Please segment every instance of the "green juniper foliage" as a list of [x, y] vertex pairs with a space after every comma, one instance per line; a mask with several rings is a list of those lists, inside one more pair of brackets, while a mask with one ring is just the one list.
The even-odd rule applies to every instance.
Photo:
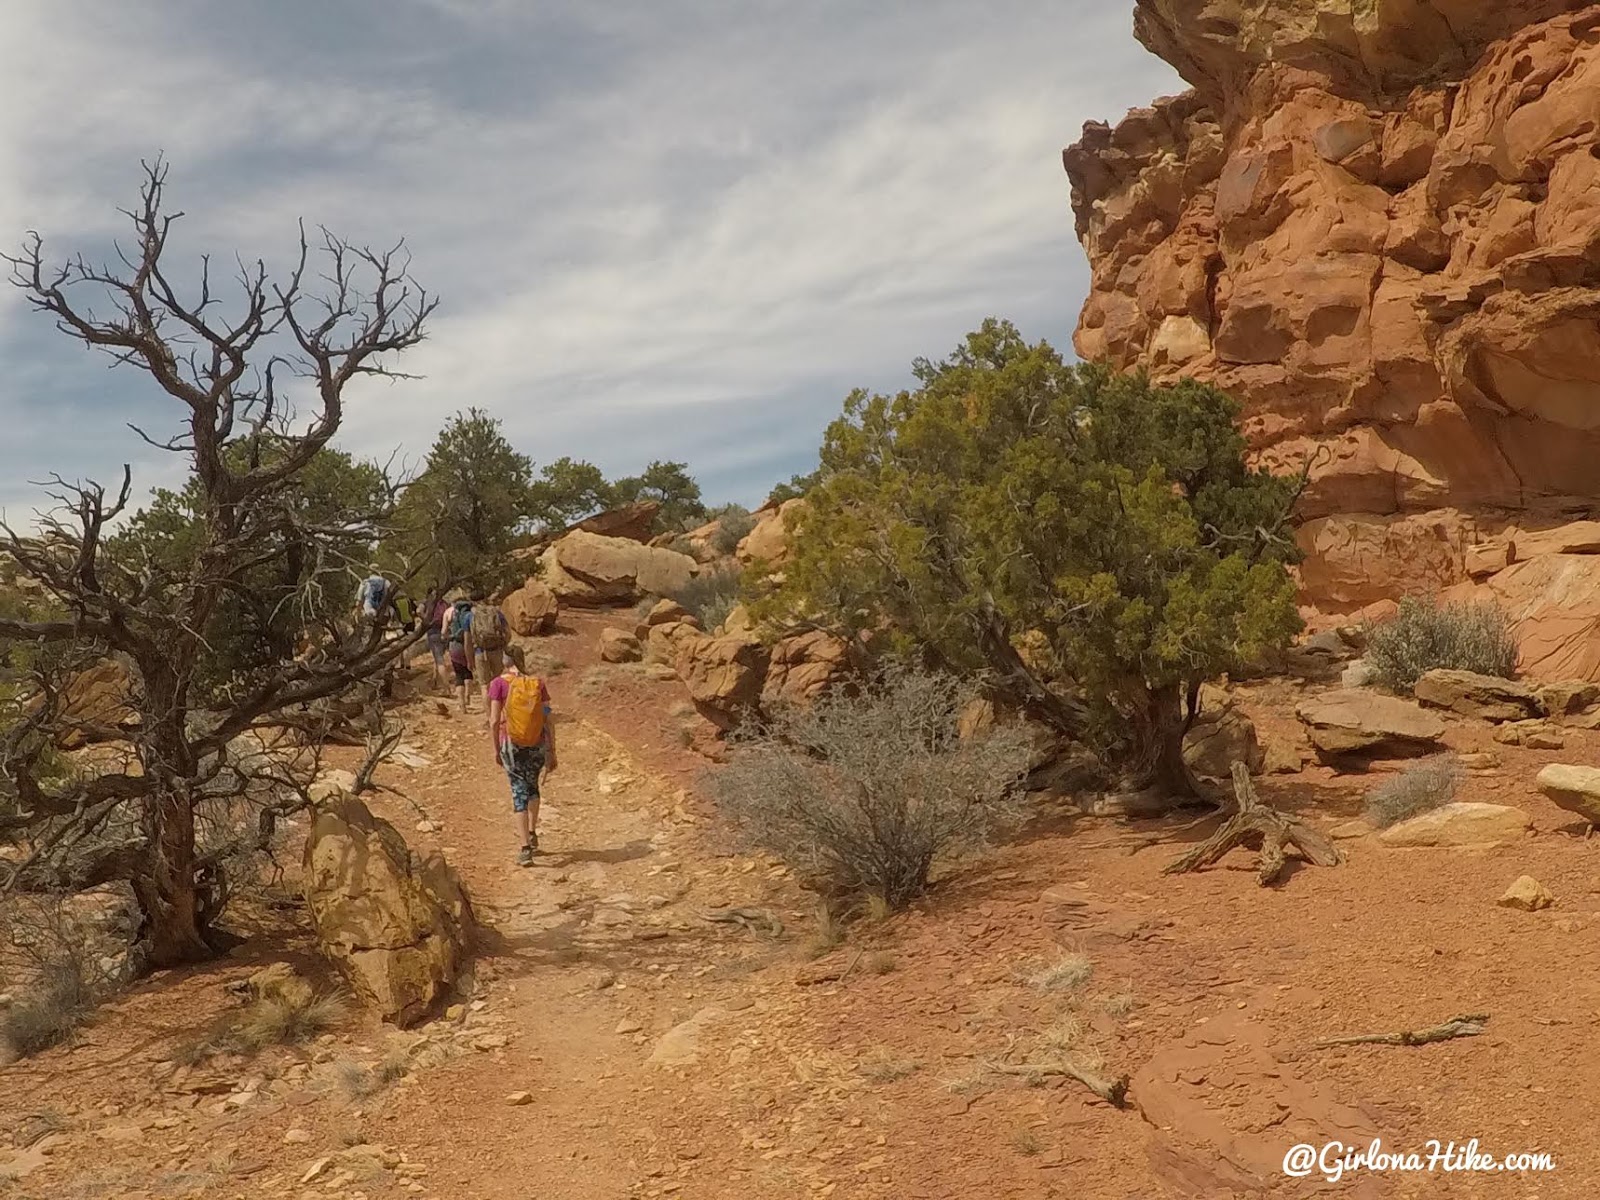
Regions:
[[952, 669], [987, 673], [1000, 697], [1072, 736], [1099, 736], [1144, 778], [1182, 792], [1193, 788], [1181, 760], [1184, 695], [1200, 683], [1283, 647], [1300, 626], [1287, 564], [1295, 555], [1293, 541], [1281, 534], [1297, 482], [1246, 467], [1235, 402], [1213, 387], [1187, 380], [1165, 387], [1097, 365], [1067, 365], [1048, 343], [1028, 344], [1009, 323], [990, 319], [944, 362], [916, 361], [917, 388], [891, 397], [856, 390], [824, 437], [819, 478], [809, 489], [780, 585], [757, 606], [762, 617], [820, 622], [848, 635], [870, 634], [891, 652], [924, 654]]

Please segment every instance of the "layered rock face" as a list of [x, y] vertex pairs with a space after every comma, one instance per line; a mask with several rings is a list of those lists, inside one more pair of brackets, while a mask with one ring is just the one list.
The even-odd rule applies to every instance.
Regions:
[[1135, 36], [1180, 71], [1193, 90], [1132, 112], [1114, 129], [1094, 122], [1063, 155], [1094, 283], [1074, 339], [1080, 356], [1147, 368], [1160, 380], [1187, 374], [1217, 383], [1241, 400], [1243, 427], [1260, 462], [1285, 472], [1312, 463], [1301, 510], [1305, 599], [1323, 612], [1347, 614], [1409, 592], [1494, 593], [1539, 640], [1529, 648], [1534, 673], [1600, 674], [1600, 539], [1568, 536], [1570, 523], [1600, 504], [1600, 5], [1519, 0], [1136, 0]]

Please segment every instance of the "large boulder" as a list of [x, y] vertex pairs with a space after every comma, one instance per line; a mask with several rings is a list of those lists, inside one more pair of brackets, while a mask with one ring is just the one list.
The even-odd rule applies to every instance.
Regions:
[[1443, 722], [1414, 703], [1377, 693], [1352, 689], [1341, 689], [1323, 693], [1298, 705], [1295, 716], [1306, 726], [1311, 743], [1323, 757], [1335, 759], [1351, 755], [1367, 758], [1398, 758], [1419, 756], [1437, 751], [1444, 732]]
[[[787, 703], [809, 703], [832, 685], [845, 679], [851, 672], [849, 645], [841, 638], [820, 630], [813, 630], [782, 639], [773, 647], [761, 697], [762, 707], [769, 708]], [[749, 633], [729, 630], [729, 635], [749, 639]]]
[[578, 522], [565, 532], [583, 531], [606, 537], [618, 538], [644, 543], [651, 539], [660, 504], [652, 499], [631, 503], [593, 515]]
[[1486, 803], [1452, 802], [1391, 826], [1378, 835], [1379, 841], [1391, 847], [1439, 847], [1488, 846], [1514, 842], [1523, 838], [1532, 824], [1528, 814], [1515, 807]]
[[1185, 736], [1183, 754], [1188, 766], [1199, 775], [1222, 779], [1230, 778], [1233, 761], [1243, 762], [1252, 774], [1261, 773], [1265, 758], [1254, 724], [1227, 692], [1208, 686], [1202, 688], [1200, 713]]
[[804, 499], [794, 498], [774, 507], [756, 512], [757, 524], [736, 547], [736, 558], [743, 563], [760, 562], [771, 567], [782, 567], [788, 556], [789, 524], [804, 504]]
[[514, 634], [526, 637], [543, 635], [553, 630], [559, 617], [559, 602], [553, 590], [537, 578], [529, 578], [521, 587], [509, 593], [502, 602], [501, 607]]
[[699, 569], [694, 558], [673, 551], [624, 539], [605, 537], [581, 530], [564, 535], [543, 553], [544, 579], [562, 603], [591, 607], [631, 603], [646, 595], [670, 595], [682, 590]]
[[316, 810], [304, 851], [304, 891], [321, 948], [341, 967], [355, 991], [390, 1021], [405, 1027], [425, 1018], [447, 996], [467, 965], [476, 929], [471, 906], [457, 876], [437, 852], [420, 859], [391, 824], [373, 815], [355, 796], [341, 793]]
[[1539, 717], [1544, 714], [1539, 698], [1530, 686], [1515, 681], [1468, 671], [1441, 668], [1425, 672], [1413, 686], [1413, 695], [1423, 705], [1445, 709], [1461, 715], [1496, 722], [1516, 721]]
[[768, 665], [767, 652], [757, 639], [744, 635], [709, 636], [698, 634], [681, 642], [676, 663], [677, 672], [687, 686], [697, 710], [720, 729], [726, 731], [733, 729], [759, 705]]
[[1541, 769], [1535, 781], [1540, 791], [1559, 806], [1577, 814], [1593, 824], [1600, 824], [1600, 768], [1580, 765], [1550, 764]]

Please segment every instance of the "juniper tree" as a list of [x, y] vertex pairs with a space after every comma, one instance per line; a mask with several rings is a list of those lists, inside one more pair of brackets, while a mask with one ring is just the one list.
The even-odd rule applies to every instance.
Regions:
[[1180, 750], [1201, 681], [1237, 668], [1286, 643], [1299, 624], [1287, 563], [1296, 551], [1282, 531], [1296, 494], [1296, 482], [1247, 467], [1234, 402], [1215, 388], [1188, 380], [1169, 387], [1094, 365], [1069, 365], [1045, 342], [1029, 345], [1009, 323], [989, 320], [944, 362], [916, 361], [917, 387], [892, 397], [854, 391], [824, 437], [820, 471], [799, 514], [779, 587], [758, 606], [765, 617], [824, 626], [844, 635], [868, 634], [888, 650], [923, 655], [950, 669], [984, 673], [999, 697], [1068, 736], [1091, 741], [1117, 757], [1136, 783], [1155, 783], [1181, 796], [1196, 789]]
[[[403, 247], [378, 252], [302, 229], [298, 256], [286, 274], [273, 277], [262, 262], [239, 261], [234, 289], [224, 298], [204, 258], [187, 288], [166, 254], [176, 215], [164, 211], [165, 166], [147, 165], [139, 204], [129, 212], [135, 238], [106, 266], [78, 256], [51, 263], [37, 234], [10, 260], [13, 281], [31, 305], [70, 337], [153, 380], [182, 414], [180, 434], [144, 440], [184, 459], [189, 475], [181, 503], [185, 542], [181, 552], [112, 536], [133, 490], [127, 467], [117, 488], [54, 479], [51, 506], [32, 529], [4, 526], [0, 546], [38, 590], [33, 612], [0, 615], [0, 643], [10, 659], [29, 662], [32, 681], [16, 695], [0, 751], [0, 838], [20, 850], [0, 866], [0, 889], [73, 890], [115, 881], [128, 884], [140, 910], [139, 949], [153, 967], [195, 960], [213, 953], [212, 925], [226, 896], [221, 866], [240, 850], [265, 845], [281, 812], [304, 801], [304, 779], [271, 755], [239, 753], [248, 735], [274, 730], [305, 708], [384, 672], [408, 643], [388, 637], [389, 611], [352, 634], [331, 617], [325, 594], [354, 599], [352, 546], [367, 552], [379, 534], [392, 488], [374, 487], [362, 504], [337, 509], [304, 503], [305, 489], [345, 416], [348, 388], [359, 380], [396, 375], [392, 357], [420, 342], [435, 301], [412, 281]], [[278, 602], [309, 626], [320, 652], [287, 659], [266, 655], [250, 669], [221, 679], [207, 679], [207, 634], [224, 605], [261, 584], [262, 571], [288, 571], [294, 582]], [[129, 677], [120, 720], [74, 708], [67, 682], [81, 666], [111, 658]], [[66, 733], [85, 746], [123, 745], [129, 760], [126, 771], [62, 770], [50, 749]], [[208, 830], [207, 813], [247, 801], [251, 825]]]

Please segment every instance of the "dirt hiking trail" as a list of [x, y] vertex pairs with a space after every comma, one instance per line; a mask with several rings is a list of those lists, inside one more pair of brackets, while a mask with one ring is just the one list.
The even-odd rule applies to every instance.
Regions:
[[[547, 778], [538, 865], [520, 868], [508, 789], [481, 724], [424, 695], [401, 709], [408, 749], [377, 776], [400, 793], [366, 797], [419, 848], [440, 848], [461, 873], [491, 934], [468, 994], [435, 1022], [400, 1032], [356, 1016], [307, 1045], [197, 1059], [183, 1048], [238, 1004], [227, 988], [274, 961], [327, 981], [294, 895], [294, 868], [250, 910], [249, 941], [217, 963], [147, 979], [109, 1003], [72, 1043], [0, 1070], [0, 1193], [4, 1200], [256, 1199], [625, 1200], [642, 1197], [911, 1200], [1172, 1197], [1588, 1197], [1600, 1162], [1581, 1096], [1592, 1092], [1600, 985], [1593, 939], [1600, 917], [1594, 846], [1527, 783], [1552, 754], [1493, 744], [1486, 725], [1452, 726], [1451, 749], [1499, 756], [1500, 767], [1472, 773], [1461, 797], [1521, 805], [1535, 824], [1527, 840], [1482, 850], [1391, 850], [1362, 839], [1339, 868], [1297, 868], [1281, 888], [1261, 889], [1246, 851], [1197, 876], [1163, 877], [1161, 867], [1206, 830], [1042, 812], [1027, 835], [944, 876], [926, 900], [817, 954], [813, 902], [780, 865], [730, 844], [704, 794], [704, 736], [678, 682], [642, 667], [598, 664], [598, 630], [626, 618], [576, 613], [538, 647], [557, 710], [561, 770]], [[1392, 1150], [1421, 1151], [1427, 1139], [1478, 1140], [1491, 1152], [1552, 1151], [1552, 1174], [1353, 1174], [1336, 1185], [1283, 1177], [1282, 1155], [1295, 1142], [1366, 1144], [1375, 1136]], [[1368, 781], [1312, 767], [1259, 780], [1266, 801], [1332, 825], [1358, 812]], [[1005, 1073], [1068, 1041], [1131, 1082], [1129, 1107], [1119, 1110], [1067, 1077]], [[1318, 1037], [1429, 1026], [1464, 1012], [1492, 1014], [1483, 1035], [1430, 1046], [1312, 1048]], [[1271, 682], [1245, 692], [1252, 716], [1267, 737], [1292, 738], [1296, 687]], [[1559, 898], [1555, 908], [1530, 914], [1494, 906], [1508, 881], [1532, 872]], [[732, 907], [773, 913], [784, 931], [706, 919]], [[1600, 733], [1570, 730], [1564, 760], [1600, 759]], [[1067, 955], [1090, 968], [1068, 989], [1042, 980]]]

